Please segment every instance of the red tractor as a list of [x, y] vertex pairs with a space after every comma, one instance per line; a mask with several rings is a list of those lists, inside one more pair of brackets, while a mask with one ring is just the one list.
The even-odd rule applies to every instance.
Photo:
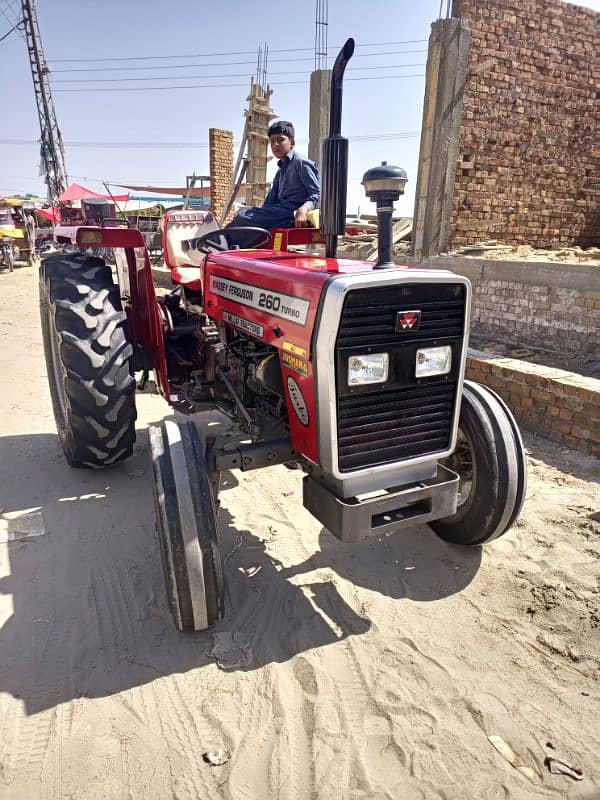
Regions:
[[[154, 372], [158, 389], [170, 405], [186, 414], [216, 408], [228, 415], [239, 435], [216, 437], [201, 435], [193, 421], [166, 421], [150, 430], [157, 522], [169, 600], [177, 627], [183, 630], [203, 630], [224, 616], [224, 584], [217, 519], [220, 472], [231, 469], [250, 470], [293, 461], [303, 469], [303, 503], [335, 536], [348, 543], [426, 521], [438, 536], [458, 544], [479, 545], [501, 536], [516, 521], [526, 489], [526, 462], [518, 427], [503, 401], [486, 387], [464, 380], [471, 297], [470, 281], [447, 271], [392, 264], [391, 213], [407, 179], [403, 171], [385, 164], [365, 173], [365, 190], [377, 204], [379, 225], [379, 263], [337, 259], [337, 236], [345, 231], [348, 142], [340, 134], [343, 72], [355, 45], [350, 39], [337, 57], [332, 76], [330, 136], [323, 143], [322, 229], [304, 232], [305, 240], [324, 237], [326, 256], [281, 250], [281, 241], [292, 241], [298, 232], [258, 231], [262, 239], [255, 249], [240, 250], [229, 244], [236, 231], [219, 229], [211, 213], [195, 211], [169, 213], [164, 230], [165, 260], [172, 270], [174, 289], [157, 299], [143, 234], [114, 221], [56, 229], [57, 240], [73, 244], [80, 252], [46, 257], [41, 270], [41, 319], [50, 386], [59, 437], [70, 466], [105, 468], [131, 455], [135, 438], [135, 374]], [[114, 248], [117, 278], [103, 260], [85, 253], [88, 248]]]

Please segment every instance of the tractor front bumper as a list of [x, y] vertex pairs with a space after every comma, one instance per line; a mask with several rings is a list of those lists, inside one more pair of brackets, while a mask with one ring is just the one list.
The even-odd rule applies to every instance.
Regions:
[[320, 482], [308, 474], [303, 480], [303, 504], [324, 526], [340, 540], [349, 543], [354, 543], [372, 535], [390, 533], [408, 525], [413, 525], [451, 516], [456, 512], [459, 475], [438, 463], [436, 476], [418, 482], [353, 498], [341, 498]]

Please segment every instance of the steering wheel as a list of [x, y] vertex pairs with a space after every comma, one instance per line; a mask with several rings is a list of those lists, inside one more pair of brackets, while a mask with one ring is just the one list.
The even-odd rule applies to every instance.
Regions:
[[219, 241], [214, 240], [223, 237], [228, 241], [229, 234], [237, 232], [255, 233], [261, 235], [257, 242], [252, 245], [253, 249], [258, 249], [271, 241], [271, 235], [269, 231], [261, 227], [239, 226], [224, 228], [211, 231], [198, 238], [182, 241], [183, 250], [195, 249], [205, 254], [215, 251], [227, 251], [232, 248], [229, 246], [225, 246]]

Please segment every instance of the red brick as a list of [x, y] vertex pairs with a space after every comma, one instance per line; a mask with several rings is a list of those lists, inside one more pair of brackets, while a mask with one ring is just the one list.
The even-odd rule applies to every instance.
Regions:
[[574, 416], [574, 414], [572, 410], [564, 407], [560, 407], [559, 410], [559, 417], [564, 420], [572, 420]]
[[574, 436], [581, 439], [589, 440], [591, 436], [591, 430], [582, 428], [576, 425], [573, 425], [571, 433]]
[[572, 426], [570, 422], [558, 419], [558, 420], [554, 419], [550, 426], [550, 430], [554, 433], [566, 434], [571, 433], [575, 436], [574, 431], [576, 429]]

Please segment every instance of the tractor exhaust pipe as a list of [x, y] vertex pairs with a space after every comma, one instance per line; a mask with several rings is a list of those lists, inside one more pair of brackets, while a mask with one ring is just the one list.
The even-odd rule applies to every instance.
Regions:
[[330, 99], [330, 116], [329, 137], [323, 140], [321, 156], [322, 170], [322, 209], [320, 231], [325, 236], [326, 250], [326, 257], [335, 258], [337, 254], [337, 237], [345, 233], [348, 170], [348, 140], [341, 136], [342, 92], [344, 71], [354, 52], [355, 44], [354, 39], [349, 38], [338, 54], [332, 71]]

